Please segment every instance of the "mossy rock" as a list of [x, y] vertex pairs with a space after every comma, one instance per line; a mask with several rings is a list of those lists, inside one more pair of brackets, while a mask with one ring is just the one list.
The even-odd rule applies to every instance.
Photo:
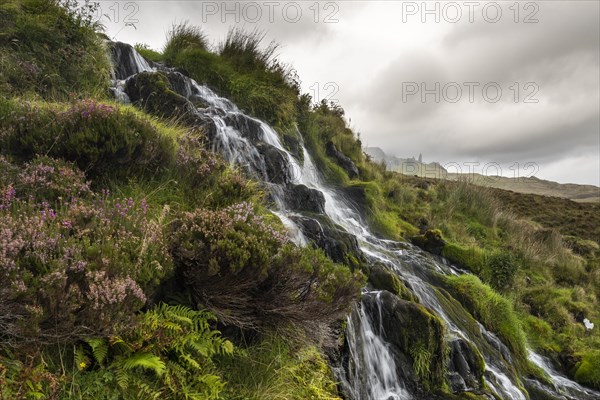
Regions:
[[464, 268], [476, 274], [479, 274], [483, 271], [486, 264], [486, 252], [478, 247], [472, 247], [468, 248], [452, 243], [446, 243], [441, 252], [441, 255], [457, 266]]
[[430, 310], [420, 304], [404, 300], [388, 291], [377, 293], [371, 293], [364, 295], [362, 304], [365, 310], [373, 319], [373, 325], [381, 327], [384, 333], [385, 339], [390, 345], [396, 363], [397, 373], [410, 391], [424, 394], [440, 390], [446, 383], [447, 350], [445, 339], [445, 326], [441, 319]]
[[422, 235], [418, 235], [411, 238], [411, 242], [415, 245], [430, 253], [438, 255], [442, 254], [444, 247], [446, 243], [443, 238], [440, 229], [429, 229]]
[[409, 290], [398, 276], [384, 265], [379, 263], [370, 266], [370, 270], [368, 276], [368, 280], [375, 290], [385, 290], [400, 297], [401, 299], [411, 301], [416, 301], [411, 291]]
[[577, 364], [575, 374], [575, 380], [580, 383], [591, 387], [595, 389], [600, 389], [600, 351], [594, 351], [583, 355], [581, 361]]
[[355, 236], [348, 233], [324, 215], [306, 212], [304, 216], [295, 216], [291, 217], [300, 227], [305, 235], [312, 243], [314, 247], [321, 248], [327, 256], [337, 263], [342, 263], [350, 267], [351, 270], [359, 269], [362, 270], [365, 262], [365, 257], [360, 248], [357, 240]]
[[162, 73], [147, 72], [143, 72], [128, 78], [125, 90], [131, 101], [149, 113], [160, 117], [175, 118], [182, 118], [187, 121], [194, 116], [192, 103], [185, 98], [174, 91], [168, 77]]

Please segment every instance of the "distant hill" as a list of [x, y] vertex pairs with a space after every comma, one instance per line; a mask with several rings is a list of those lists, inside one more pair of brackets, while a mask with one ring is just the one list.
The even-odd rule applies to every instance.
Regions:
[[532, 194], [564, 198], [579, 202], [600, 202], [600, 188], [594, 185], [564, 184], [532, 177], [513, 178], [500, 176], [486, 176], [479, 174], [468, 174], [448, 173], [439, 163], [423, 163], [420, 159], [410, 158], [402, 158], [388, 155], [379, 147], [367, 147], [364, 152], [371, 157], [373, 161], [385, 163], [388, 170], [399, 172], [408, 175], [416, 175], [422, 177], [428, 177], [452, 180], [467, 180], [476, 185], [513, 191], [519, 193]]
[[416, 175], [422, 177], [440, 177], [447, 174], [447, 172], [440, 164], [435, 162], [429, 163], [423, 163], [420, 158], [400, 158], [388, 155], [379, 147], [368, 147], [363, 150], [374, 161], [379, 163], [384, 162], [388, 170], [399, 172], [408, 175]]
[[579, 202], [600, 202], [600, 188], [592, 185], [582, 185], [569, 183], [565, 184], [540, 179], [536, 177], [526, 177], [514, 178], [498, 176], [484, 176], [480, 174], [447, 174], [445, 178], [451, 180], [455, 180], [466, 179], [477, 185], [513, 191], [518, 193], [533, 194], [564, 198]]

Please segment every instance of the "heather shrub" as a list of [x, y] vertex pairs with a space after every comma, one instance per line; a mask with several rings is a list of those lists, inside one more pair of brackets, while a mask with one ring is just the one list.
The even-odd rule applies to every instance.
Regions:
[[47, 202], [37, 203], [30, 199], [19, 199], [19, 191], [14, 191], [9, 203], [0, 210], [0, 325], [2, 329], [0, 340], [10, 342], [16, 338], [27, 340], [69, 339], [91, 334], [112, 332], [119, 329], [119, 325], [127, 323], [130, 315], [141, 308], [161, 280], [170, 274], [172, 265], [162, 233], [162, 226], [165, 213], [157, 217], [147, 215], [147, 206], [143, 200], [121, 199], [107, 194], [87, 200], [75, 198], [59, 204], [54, 208]]
[[211, 177], [216, 177], [226, 169], [226, 162], [214, 152], [208, 150], [203, 136], [196, 132], [190, 132], [178, 139], [178, 147], [176, 160], [178, 169], [182, 177], [188, 182], [191, 187], [196, 187], [199, 185], [204, 185], [209, 181]]
[[181, 219], [173, 225], [171, 244], [172, 255], [183, 282], [187, 285], [196, 301], [212, 310], [224, 322], [246, 328], [257, 329], [289, 323], [304, 324], [303, 328], [313, 327], [339, 317], [357, 295], [364, 281], [362, 275], [352, 273], [345, 267], [334, 263], [319, 251], [308, 249], [299, 249], [292, 245], [279, 227], [275, 227], [263, 217], [256, 214], [249, 203], [241, 203], [216, 211], [201, 209], [183, 215]]
[[43, 156], [39, 156], [25, 165], [18, 177], [16, 184], [21, 197], [26, 198], [30, 197], [38, 201], [46, 201], [50, 203], [60, 200], [71, 201], [71, 199], [89, 195], [90, 191], [89, 182], [86, 182], [84, 173], [72, 164], [61, 160], [57, 160]]
[[35, 104], [23, 102], [10, 102], [6, 118], [0, 121], [0, 142], [5, 151], [21, 160], [28, 161], [36, 155], [46, 155], [74, 162], [92, 178], [121, 177], [132, 173], [156, 170], [170, 162], [174, 152], [174, 145], [171, 139], [160, 135], [152, 124], [128, 110], [90, 100], [74, 102], [66, 109], [53, 105], [39, 106]]

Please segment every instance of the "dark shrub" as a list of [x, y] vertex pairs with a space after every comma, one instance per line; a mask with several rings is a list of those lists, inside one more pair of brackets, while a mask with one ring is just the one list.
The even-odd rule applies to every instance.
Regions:
[[284, 233], [275, 228], [264, 218], [255, 214], [250, 204], [242, 203], [219, 211], [199, 210], [183, 215], [180, 222], [174, 225], [171, 249], [179, 273], [197, 301], [215, 312], [221, 321], [245, 328], [259, 329], [264, 327], [295, 323], [309, 329], [340, 317], [357, 295], [364, 282], [362, 275], [352, 273], [345, 267], [334, 263], [319, 251], [306, 248], [298, 249], [288, 242]]

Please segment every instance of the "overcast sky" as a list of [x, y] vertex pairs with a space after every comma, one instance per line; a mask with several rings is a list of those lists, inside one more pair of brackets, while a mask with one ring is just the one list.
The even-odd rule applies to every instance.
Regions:
[[[132, 44], [140, 42], [161, 50], [167, 32], [173, 23], [185, 21], [201, 26], [215, 46], [223, 39], [229, 28], [238, 24], [248, 30], [256, 28], [266, 31], [268, 41], [275, 40], [281, 44], [279, 59], [294, 66], [302, 81], [302, 89], [319, 99], [327, 97], [336, 99], [346, 111], [352, 127], [359, 132], [364, 145], [381, 147], [388, 154], [404, 157], [422, 154], [425, 162], [460, 163], [468, 173], [468, 163], [479, 162], [475, 172], [485, 172], [486, 163], [500, 163], [503, 175], [535, 176], [556, 181], [600, 185], [600, 9], [598, 1], [479, 2], [341, 1], [332, 2], [298, 1], [235, 2], [231, 1], [143, 1], [134, 2], [100, 2], [108, 35]], [[126, 21], [134, 22], [135, 27], [125, 25]]]

